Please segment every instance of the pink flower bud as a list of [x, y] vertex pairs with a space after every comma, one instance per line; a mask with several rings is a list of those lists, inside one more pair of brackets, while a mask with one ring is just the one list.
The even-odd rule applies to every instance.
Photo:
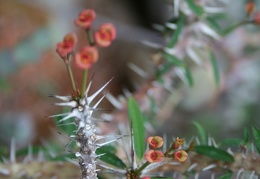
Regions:
[[188, 155], [184, 150], [180, 150], [180, 151], [175, 152], [173, 155], [174, 158], [180, 162], [183, 162], [187, 160], [188, 156]]
[[95, 19], [96, 15], [95, 11], [91, 9], [86, 9], [81, 12], [80, 13], [77, 19], [74, 20], [74, 24], [80, 27], [82, 27], [86, 29], [89, 29], [92, 24], [93, 20]]
[[144, 156], [147, 161], [151, 163], [154, 162], [159, 162], [163, 160], [164, 159], [164, 155], [163, 152], [156, 150], [150, 150], [146, 152]]
[[146, 177], [142, 177], [141, 179], [152, 179], [150, 177], [144, 176]]
[[174, 149], [178, 149], [184, 142], [184, 139], [179, 139], [179, 138], [178, 136], [172, 145], [173, 150]]
[[67, 34], [64, 38], [62, 42], [57, 43], [56, 50], [57, 53], [63, 58], [69, 54], [74, 50], [75, 45], [77, 42], [77, 37], [74, 33], [71, 33]]
[[91, 46], [87, 46], [83, 48], [80, 52], [76, 53], [75, 58], [75, 62], [77, 66], [81, 69], [89, 69], [91, 67], [93, 63], [97, 62], [98, 58], [98, 52], [96, 48]]
[[116, 38], [116, 31], [114, 25], [110, 23], [107, 23], [103, 24], [95, 34], [95, 36], [94, 34], [96, 44], [102, 47], [106, 47], [110, 45], [112, 41]]
[[150, 148], [154, 149], [155, 148], [159, 148], [163, 146], [164, 142], [163, 138], [159, 136], [152, 136], [147, 139], [148, 144], [149, 142]]

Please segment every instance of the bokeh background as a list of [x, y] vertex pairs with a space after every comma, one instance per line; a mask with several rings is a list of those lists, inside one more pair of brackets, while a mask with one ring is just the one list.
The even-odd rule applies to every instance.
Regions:
[[[149, 41], [161, 45], [165, 44], [163, 35], [154, 29], [154, 24], [164, 24], [172, 15], [173, 10], [166, 2], [158, 0], [145, 0], [141, 2], [128, 0], [45, 0], [0, 0], [0, 145], [8, 146], [12, 137], [16, 138], [18, 148], [25, 147], [29, 144], [40, 144], [43, 139], [49, 140], [53, 135], [55, 128], [53, 120], [44, 116], [58, 113], [62, 109], [52, 105], [53, 100], [47, 97], [51, 94], [67, 95], [71, 93], [71, 88], [64, 64], [55, 51], [56, 43], [62, 39], [67, 32], [76, 32], [79, 37], [79, 48], [87, 42], [84, 32], [73, 25], [73, 21], [81, 10], [92, 7], [98, 14], [92, 28], [97, 29], [103, 22], [111, 22], [117, 27], [117, 38], [111, 47], [104, 49], [100, 49], [100, 60], [91, 70], [90, 75], [95, 73], [92, 91], [96, 90], [112, 77], [114, 78], [110, 85], [109, 90], [116, 97], [120, 96], [124, 87], [132, 92], [137, 91], [148, 79], [138, 77], [129, 67], [128, 63], [133, 63], [145, 71], [150, 76], [154, 75], [155, 67], [151, 59], [156, 50], [146, 46], [140, 42]], [[193, 66], [192, 71], [194, 82], [193, 88], [181, 83], [175, 90], [175, 95], [163, 106], [161, 114], [154, 119], [159, 127], [153, 132], [159, 134], [166, 133], [173, 136], [180, 136], [191, 137], [197, 133], [191, 121], [199, 121], [208, 133], [217, 139], [241, 137], [245, 127], [251, 128], [252, 125], [260, 126], [259, 118], [260, 112], [260, 54], [259, 50], [260, 44], [260, 36], [259, 27], [254, 25], [248, 25], [237, 29], [217, 44], [218, 54], [217, 54], [221, 78], [219, 87], [215, 84], [210, 67]], [[221, 23], [225, 25], [244, 20], [246, 15], [244, 11], [245, 0], [227, 0], [226, 7], [228, 18]], [[113, 114], [113, 107], [106, 99], [101, 107], [110, 109]], [[75, 74], [79, 84], [81, 72], [74, 67]]]

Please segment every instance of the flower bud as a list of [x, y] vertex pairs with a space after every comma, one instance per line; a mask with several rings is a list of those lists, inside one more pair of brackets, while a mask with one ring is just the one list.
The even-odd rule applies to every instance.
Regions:
[[101, 47], [105, 47], [109, 46], [116, 37], [116, 30], [113, 24], [109, 23], [106, 23], [102, 25], [97, 32], [96, 31], [94, 36], [96, 44]]
[[62, 42], [57, 43], [56, 50], [57, 53], [63, 58], [65, 57], [73, 51], [76, 43], [77, 43], [77, 37], [74, 33], [70, 33], [68, 34], [64, 37]]
[[248, 2], [245, 7], [246, 12], [248, 15], [252, 13], [254, 11], [255, 7], [255, 6], [254, 2]]
[[162, 137], [158, 136], [152, 136], [148, 138], [147, 141], [149, 144], [150, 148], [154, 149], [155, 148], [159, 148], [163, 146], [164, 141]]
[[159, 162], [163, 160], [164, 159], [164, 155], [163, 152], [156, 150], [150, 150], [146, 152], [144, 156], [147, 161], [151, 163], [154, 162]]
[[80, 52], [76, 53], [75, 58], [75, 62], [78, 67], [82, 69], [89, 69], [92, 65], [93, 63], [97, 62], [98, 58], [98, 52], [96, 48], [91, 46], [87, 46], [83, 48]]
[[188, 155], [184, 150], [180, 150], [180, 151], [175, 152], [173, 155], [174, 158], [180, 162], [183, 162], [187, 160], [188, 156]]
[[178, 149], [184, 142], [184, 139], [179, 139], [179, 138], [178, 136], [172, 145], [173, 150], [174, 149]]
[[74, 24], [80, 27], [83, 27], [85, 29], [89, 29], [92, 24], [93, 20], [95, 19], [96, 15], [95, 11], [91, 9], [86, 9], [82, 11], [81, 11], [77, 19], [74, 20]]

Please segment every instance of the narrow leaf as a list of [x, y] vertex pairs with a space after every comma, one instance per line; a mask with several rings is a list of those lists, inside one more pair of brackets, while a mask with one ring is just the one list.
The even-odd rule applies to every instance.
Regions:
[[217, 178], [218, 179], [231, 179], [232, 175], [232, 173], [228, 173], [226, 174], [225, 174]]
[[169, 62], [173, 65], [179, 66], [183, 66], [186, 64], [184, 62], [175, 56], [167, 53], [163, 53], [163, 57]]
[[223, 30], [222, 29], [215, 19], [211, 17], [207, 17], [206, 19], [211, 28], [213, 28], [218, 34], [222, 35], [223, 34]]
[[136, 101], [131, 97], [128, 101], [128, 111], [129, 117], [132, 123], [133, 136], [134, 142], [134, 146], [135, 152], [138, 158], [140, 159], [143, 157], [145, 150], [145, 133], [143, 119], [142, 114]]
[[125, 163], [118, 157], [116, 156], [114, 151], [112, 150], [113, 151], [107, 150], [110, 148], [106, 148], [104, 145], [104, 147], [98, 148], [96, 151], [96, 152], [98, 155], [105, 154], [99, 157], [100, 159], [101, 160], [109, 164], [122, 169], [125, 169], [126, 167]]
[[233, 156], [229, 154], [229, 153], [224, 150], [217, 148], [216, 148], [212, 146], [206, 146], [200, 145], [202, 146], [195, 146], [194, 148], [196, 153], [210, 157], [214, 159], [226, 162], [233, 162], [234, 160]]
[[214, 77], [216, 83], [218, 86], [220, 81], [219, 74], [219, 70], [216, 58], [213, 52], [211, 50], [210, 54], [211, 64], [212, 64]]
[[240, 146], [243, 141], [240, 139], [227, 139], [223, 140], [220, 144], [220, 146], [230, 146], [228, 147], [235, 146]]
[[184, 16], [180, 16], [177, 24], [177, 28], [169, 42], [167, 46], [169, 48], [173, 48], [176, 44], [177, 43], [183, 27], [184, 21]]
[[202, 145], [206, 145], [207, 143], [207, 135], [203, 127], [197, 122], [194, 121], [192, 122], [195, 127], [197, 128], [199, 134], [200, 140], [201, 138], [201, 143]]
[[248, 143], [249, 139], [249, 132], [247, 128], [245, 128], [244, 131], [244, 144], [246, 145]]
[[195, 15], [200, 16], [202, 16], [204, 13], [204, 9], [200, 6], [196, 4], [194, 0], [186, 0], [186, 2], [191, 10], [193, 11]]
[[260, 129], [256, 128], [258, 127], [253, 127], [252, 129], [254, 141], [256, 148], [259, 154], [260, 154]]
[[184, 67], [185, 71], [185, 75], [189, 85], [191, 88], [193, 85], [193, 80], [192, 75], [189, 68], [188, 67]]

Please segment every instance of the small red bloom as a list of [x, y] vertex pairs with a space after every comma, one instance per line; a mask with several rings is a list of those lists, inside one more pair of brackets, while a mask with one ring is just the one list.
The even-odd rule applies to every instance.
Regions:
[[254, 16], [253, 22], [259, 25], [260, 25], [260, 12], [257, 12]]
[[63, 58], [69, 54], [72, 53], [73, 49], [74, 49], [75, 45], [77, 42], [77, 37], [74, 33], [71, 33], [67, 34], [64, 38], [62, 42], [57, 43], [56, 50], [57, 53]]
[[142, 177], [141, 179], [152, 179], [150, 177], [144, 176], [146, 177]]
[[78, 67], [82, 69], [89, 69], [92, 65], [93, 63], [97, 62], [98, 58], [98, 52], [96, 48], [91, 46], [87, 46], [83, 48], [80, 52], [76, 53], [75, 58], [75, 62]]
[[92, 24], [93, 20], [95, 19], [96, 15], [95, 11], [91, 9], [86, 9], [81, 12], [80, 13], [77, 19], [74, 20], [75, 25], [82, 27], [86, 29], [89, 29]]
[[184, 142], [184, 139], [179, 139], [179, 137], [177, 137], [172, 145], [173, 150], [174, 149], [178, 149]]
[[174, 158], [180, 162], [183, 162], [187, 160], [188, 156], [188, 155], [184, 150], [180, 150], [180, 151], [175, 152], [173, 155]]
[[245, 7], [246, 12], [247, 14], [251, 14], [254, 10], [255, 6], [254, 2], [248, 2]]
[[144, 156], [147, 161], [151, 163], [154, 162], [159, 162], [163, 160], [164, 159], [164, 155], [163, 152], [156, 150], [150, 150], [146, 152]]
[[159, 148], [163, 146], [164, 141], [162, 137], [158, 136], [152, 136], [147, 139], [148, 144], [149, 142], [150, 148], [154, 148], [152, 149], [156, 148]]
[[112, 41], [116, 38], [116, 30], [113, 24], [109, 23], [104, 23], [106, 24], [103, 24], [95, 34], [94, 37], [95, 37], [95, 41], [97, 44], [98, 45], [102, 47], [106, 47], [110, 45]]

